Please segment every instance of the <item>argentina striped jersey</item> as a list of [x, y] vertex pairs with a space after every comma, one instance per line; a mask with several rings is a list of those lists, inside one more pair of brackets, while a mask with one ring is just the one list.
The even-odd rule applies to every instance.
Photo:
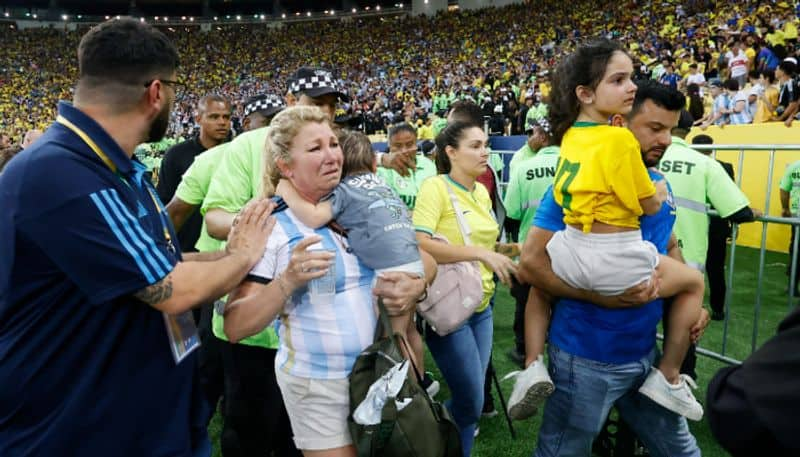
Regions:
[[356, 256], [348, 251], [348, 241], [328, 228], [313, 229], [306, 226], [289, 209], [273, 215], [278, 220], [269, 238], [264, 256], [252, 270], [249, 275], [271, 280], [287, 268], [292, 251], [298, 242], [304, 238], [315, 234], [322, 237], [321, 244], [312, 245], [311, 249], [335, 250], [335, 273], [336, 293], [332, 304], [311, 304], [306, 286], [297, 289], [287, 302], [280, 316], [279, 336], [280, 344], [276, 358], [276, 366], [292, 376], [319, 379], [342, 379], [348, 376], [359, 353], [373, 342], [375, 327], [377, 322], [371, 292], [374, 271], [365, 266]]

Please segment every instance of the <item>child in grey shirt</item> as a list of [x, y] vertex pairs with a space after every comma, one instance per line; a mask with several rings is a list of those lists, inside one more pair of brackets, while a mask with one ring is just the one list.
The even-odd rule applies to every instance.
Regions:
[[376, 272], [378, 277], [382, 271], [401, 271], [425, 276], [415, 233], [407, 207], [394, 191], [376, 174], [376, 158], [370, 142], [366, 135], [356, 132], [346, 132], [339, 136], [344, 157], [342, 182], [318, 204], [314, 204], [300, 197], [289, 181], [281, 179], [276, 189], [300, 220], [310, 227], [318, 228], [334, 220], [346, 231], [350, 247], [361, 261]]

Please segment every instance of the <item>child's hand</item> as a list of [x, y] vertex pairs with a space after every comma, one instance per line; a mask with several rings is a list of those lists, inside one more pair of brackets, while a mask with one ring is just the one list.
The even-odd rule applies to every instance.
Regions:
[[609, 125], [611, 126], [620, 127], [624, 127], [625, 125], [625, 120], [623, 115], [619, 114], [613, 114], [609, 119]]

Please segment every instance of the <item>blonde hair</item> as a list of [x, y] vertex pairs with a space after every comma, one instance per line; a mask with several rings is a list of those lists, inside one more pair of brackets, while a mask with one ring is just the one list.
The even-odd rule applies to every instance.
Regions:
[[285, 109], [276, 115], [272, 120], [268, 128], [265, 144], [263, 161], [264, 169], [261, 192], [261, 196], [270, 196], [274, 194], [274, 189], [282, 175], [276, 161], [280, 160], [289, 165], [292, 161], [289, 149], [292, 141], [306, 124], [313, 123], [325, 123], [333, 129], [330, 119], [321, 109], [315, 106], [294, 106]]

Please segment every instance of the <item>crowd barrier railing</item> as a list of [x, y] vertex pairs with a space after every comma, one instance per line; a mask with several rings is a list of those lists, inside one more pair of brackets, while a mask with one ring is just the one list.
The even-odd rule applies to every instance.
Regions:
[[[765, 183], [765, 198], [763, 208], [763, 216], [757, 217], [756, 221], [762, 224], [753, 312], [753, 319], [750, 346], [750, 353], [756, 350], [758, 339], [760, 322], [763, 303], [767, 232], [769, 224], [790, 225], [794, 231], [800, 223], [800, 217], [781, 217], [769, 216], [772, 197], [776, 151], [795, 151], [800, 150], [800, 145], [779, 145], [775, 144], [749, 145], [741, 145], [693, 145], [694, 150], [711, 150], [714, 157], [718, 151], [738, 151], [738, 170], [736, 183], [741, 188], [746, 169], [743, 167], [745, 151], [763, 151], [769, 154], [768, 174]], [[736, 364], [741, 361], [728, 355], [729, 339], [730, 334], [729, 329], [731, 315], [730, 311], [733, 292], [735, 285], [734, 281], [736, 268], [737, 237], [739, 230], [739, 224], [733, 224], [730, 246], [724, 306], [725, 312], [721, 345], [719, 352], [698, 346], [698, 353], [727, 363]], [[798, 267], [797, 263], [798, 251], [798, 237], [794, 237], [791, 251], [790, 262], [789, 286], [787, 296], [787, 314], [795, 307], [795, 300], [792, 292], [795, 287], [795, 275]], [[719, 215], [714, 211], [708, 211], [712, 215]]]
[[[697, 151], [708, 150], [712, 151], [712, 156], [716, 156], [717, 151], [729, 151], [738, 152], [736, 180], [737, 185], [741, 188], [745, 173], [744, 162], [745, 151], [762, 151], [768, 154], [767, 178], [765, 182], [765, 198], [761, 207], [764, 215], [755, 219], [762, 224], [756, 282], [756, 293], [754, 300], [753, 317], [749, 353], [741, 355], [742, 358], [755, 350], [758, 344], [759, 328], [762, 310], [767, 244], [767, 232], [769, 224], [788, 225], [795, 231], [800, 224], [800, 217], [778, 217], [769, 215], [775, 176], [775, 157], [777, 152], [790, 151], [800, 151], [800, 145], [758, 144], [734, 144], [730, 145], [692, 145]], [[737, 242], [739, 230], [738, 224], [733, 224], [727, 267], [727, 278], [724, 307], [725, 311], [722, 340], [719, 350], [698, 346], [697, 353], [730, 364], [742, 363], [739, 358], [731, 356], [729, 348], [731, 308], [732, 295], [735, 285]], [[795, 290], [795, 279], [798, 266], [798, 244], [800, 244], [800, 236], [793, 237], [790, 262], [789, 291]], [[508, 165], [516, 150], [504, 149], [493, 149], [492, 152], [500, 155], [505, 165], [503, 172], [499, 174], [500, 180], [499, 187], [504, 190], [508, 184]], [[792, 293], [787, 293], [787, 314], [795, 307], [795, 300]], [[761, 202], [753, 202], [750, 207], [758, 208]], [[713, 209], [708, 209], [709, 215], [718, 215]]]
[[[773, 180], [775, 173], [775, 156], [777, 151], [800, 151], [800, 145], [784, 145], [772, 144], [752, 145], [740, 144], [738, 145], [693, 145], [694, 150], [712, 150], [712, 156], [716, 156], [716, 151], [731, 151], [738, 152], [736, 183], [741, 188], [745, 173], [744, 162], [745, 151], [762, 151], [769, 154], [768, 174], [765, 183], [765, 199], [762, 207], [760, 202], [752, 202], [750, 206], [763, 208], [763, 216], [757, 217], [756, 221], [762, 224], [756, 280], [756, 288], [753, 311], [753, 322], [751, 332], [749, 354], [757, 348], [760, 322], [762, 313], [767, 243], [767, 232], [769, 224], [789, 225], [794, 229], [800, 225], [800, 217], [778, 217], [769, 215], [773, 189]], [[731, 356], [729, 340], [730, 336], [731, 303], [735, 286], [737, 242], [739, 229], [738, 224], [733, 224], [727, 267], [727, 277], [724, 307], [725, 313], [721, 345], [718, 350], [699, 346], [697, 352], [705, 356], [730, 364], [742, 363], [739, 358]], [[789, 291], [793, 291], [796, 287], [795, 280], [798, 264], [798, 244], [800, 244], [800, 236], [793, 238], [790, 262]], [[515, 150], [493, 150], [493, 152], [500, 154], [507, 165]], [[787, 293], [787, 314], [795, 307], [795, 300], [792, 293]], [[505, 188], [508, 183], [507, 173], [502, 173], [501, 188]], [[719, 215], [712, 209], [708, 209], [709, 215]]]

